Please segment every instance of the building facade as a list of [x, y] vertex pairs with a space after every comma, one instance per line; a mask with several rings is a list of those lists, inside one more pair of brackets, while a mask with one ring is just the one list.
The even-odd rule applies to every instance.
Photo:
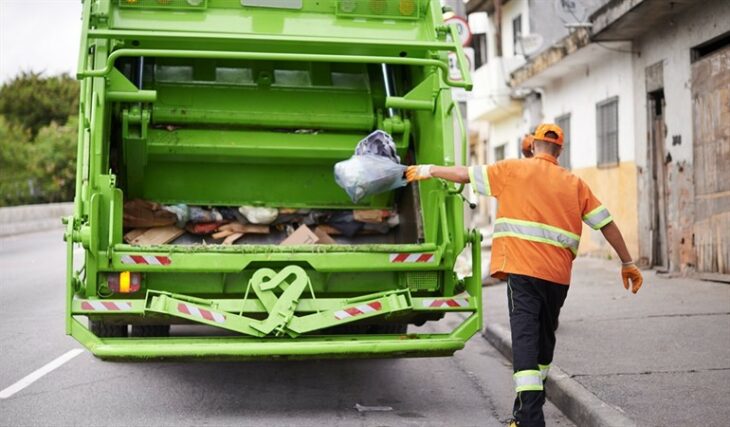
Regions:
[[[722, 0], [668, 2], [659, 0], [611, 0], [583, 6], [589, 13], [589, 22], [566, 26], [567, 34], [527, 59], [524, 64], [510, 72], [511, 93], [523, 94], [523, 125], [527, 127], [536, 121], [554, 121], [565, 129], [567, 142], [562, 163], [585, 180], [613, 214], [624, 233], [629, 247], [643, 265], [675, 272], [730, 275], [730, 23], [730, 2]], [[586, 228], [581, 246], [582, 252], [612, 253], [600, 235]], [[561, 1], [547, 3], [564, 4], [580, 1]]]

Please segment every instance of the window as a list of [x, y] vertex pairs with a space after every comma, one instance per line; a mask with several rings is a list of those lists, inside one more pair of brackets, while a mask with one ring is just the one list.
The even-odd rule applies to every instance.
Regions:
[[475, 62], [475, 70], [486, 64], [488, 59], [488, 41], [486, 33], [481, 33], [479, 34], [474, 34], [472, 38], [472, 46], [474, 50]]
[[495, 158], [495, 162], [500, 161], [505, 159], [505, 151], [506, 143], [502, 144], [502, 145], [495, 147], [494, 152]]
[[596, 106], [597, 140], [597, 162], [599, 167], [615, 166], [619, 164], [618, 149], [618, 97], [613, 97], [599, 103]]
[[513, 54], [516, 55], [523, 53], [521, 48], [518, 49], [518, 45], [520, 44], [520, 38], [522, 34], [522, 26], [521, 15], [517, 15], [512, 21], [513, 43]]
[[565, 114], [555, 119], [555, 123], [563, 130], [564, 135], [564, 139], [562, 152], [559, 158], [559, 164], [563, 167], [567, 169], [571, 169], [570, 154], [571, 143], [570, 118], [570, 114]]

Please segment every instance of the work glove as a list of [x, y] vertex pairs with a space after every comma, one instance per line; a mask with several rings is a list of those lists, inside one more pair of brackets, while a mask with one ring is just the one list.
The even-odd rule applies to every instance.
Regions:
[[431, 172], [431, 167], [434, 165], [413, 165], [407, 167], [406, 174], [406, 178], [408, 182], [417, 181], [427, 179], [432, 177]]
[[631, 289], [632, 293], [636, 294], [639, 290], [643, 283], [643, 279], [642, 275], [640, 271], [633, 262], [622, 264], [621, 273], [625, 290], [626, 289], [629, 289], [629, 282], [631, 282]]
[[533, 139], [532, 135], [525, 135], [522, 141], [522, 146], [521, 148], [523, 156], [527, 158], [533, 157]]

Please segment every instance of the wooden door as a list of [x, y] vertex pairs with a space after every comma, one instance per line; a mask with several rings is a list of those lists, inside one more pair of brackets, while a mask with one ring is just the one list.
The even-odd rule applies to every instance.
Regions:
[[692, 63], [693, 135], [693, 154], [695, 194], [695, 214], [693, 233], [698, 272], [707, 273], [730, 274], [730, 46], [726, 46]]

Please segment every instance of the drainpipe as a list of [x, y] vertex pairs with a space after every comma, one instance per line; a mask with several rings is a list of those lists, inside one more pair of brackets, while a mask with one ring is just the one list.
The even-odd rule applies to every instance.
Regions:
[[502, 25], [502, 0], [494, 0], [495, 8], [495, 29], [496, 51], [496, 57], [502, 57], [502, 39], [501, 35]]

